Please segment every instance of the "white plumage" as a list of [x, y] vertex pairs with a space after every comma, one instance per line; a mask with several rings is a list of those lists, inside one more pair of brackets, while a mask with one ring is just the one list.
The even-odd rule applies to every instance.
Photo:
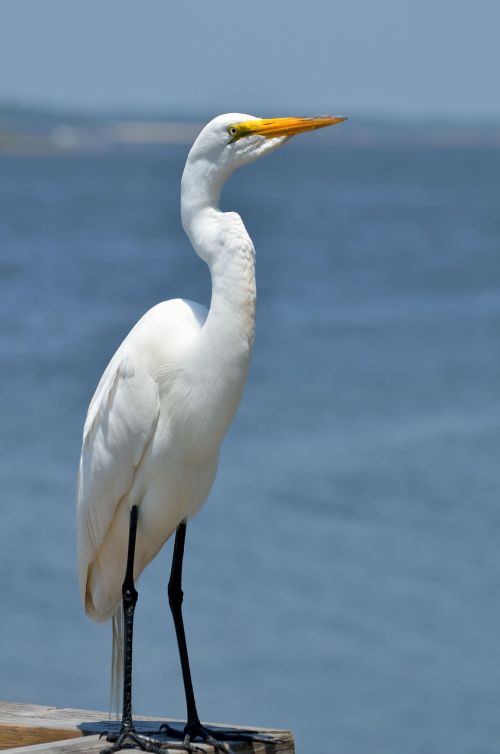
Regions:
[[[78, 484], [78, 552], [80, 587], [87, 613], [96, 620], [105, 620], [112, 615], [120, 602], [127, 548], [130, 509], [133, 504], [141, 504], [141, 524], [138, 530], [135, 573], [136, 579], [183, 518], [196, 512], [208, 493], [217, 465], [217, 452], [198, 450], [197, 456], [187, 431], [196, 397], [191, 389], [197, 378], [188, 367], [195, 358], [195, 347], [207, 313], [203, 307], [179, 300], [161, 303], [149, 311], [136, 325], [113, 357], [100, 382], [90, 405], [85, 426]], [[194, 475], [191, 466], [196, 462], [198, 466]]]

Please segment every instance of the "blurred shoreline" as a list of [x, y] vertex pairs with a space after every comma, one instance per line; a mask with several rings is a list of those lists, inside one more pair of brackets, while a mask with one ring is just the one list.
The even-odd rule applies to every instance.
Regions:
[[[27, 154], [72, 154], [82, 152], [170, 145], [189, 145], [211, 115], [170, 117], [166, 115], [122, 112], [96, 113], [85, 113], [6, 103], [0, 103], [0, 154], [22, 155]], [[357, 115], [350, 118], [347, 126], [335, 131], [335, 142], [337, 146], [368, 147], [420, 147], [445, 149], [450, 148], [500, 148], [500, 123], [427, 119], [373, 118]], [[332, 140], [331, 132], [325, 131], [319, 133], [321, 140]]]

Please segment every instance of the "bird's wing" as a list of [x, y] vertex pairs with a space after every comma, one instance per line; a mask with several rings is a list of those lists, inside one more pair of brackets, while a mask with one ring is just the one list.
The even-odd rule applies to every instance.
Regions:
[[100, 381], [90, 405], [85, 423], [77, 486], [78, 554], [78, 564], [80, 588], [84, 605], [89, 566], [103, 542], [119, 502], [131, 489], [136, 472], [155, 430], [159, 414], [158, 386], [134, 351], [133, 344], [126, 339], [109, 364]]

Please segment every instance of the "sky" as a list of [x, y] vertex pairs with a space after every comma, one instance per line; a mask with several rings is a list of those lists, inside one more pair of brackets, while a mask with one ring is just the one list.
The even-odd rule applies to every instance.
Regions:
[[498, 80], [500, 69], [500, 0], [282, 0], [42, 0], [0, 0], [0, 100], [94, 110], [119, 108], [191, 114], [230, 110], [264, 115], [327, 112], [383, 116], [500, 119]]

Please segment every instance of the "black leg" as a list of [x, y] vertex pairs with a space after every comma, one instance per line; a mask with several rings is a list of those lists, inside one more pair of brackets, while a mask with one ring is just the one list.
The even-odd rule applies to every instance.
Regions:
[[135, 608], [139, 594], [135, 588], [133, 576], [138, 513], [138, 507], [134, 506], [131, 508], [127, 564], [125, 577], [122, 587], [123, 610], [124, 620], [124, 664], [123, 687], [122, 730], [133, 730], [132, 709], [132, 663], [133, 641], [133, 627]]
[[176, 531], [172, 564], [168, 588], [168, 595], [175, 628], [180, 658], [186, 700], [187, 714], [187, 723], [182, 733], [178, 730], [166, 724], [162, 725], [160, 730], [170, 736], [183, 738], [183, 746], [191, 752], [192, 742], [197, 737], [217, 750], [221, 750], [229, 754], [235, 754], [227, 742], [236, 741], [274, 743], [280, 743], [279, 739], [273, 739], [269, 736], [259, 734], [221, 731], [208, 730], [200, 721], [196, 707], [182, 613], [183, 594], [182, 585], [182, 570], [187, 523], [183, 521], [178, 527]]
[[178, 527], [176, 531], [172, 564], [168, 588], [168, 595], [175, 628], [179, 652], [187, 707], [187, 720], [188, 726], [196, 726], [200, 724], [196, 706], [190, 668], [182, 611], [183, 594], [182, 585], [182, 571], [186, 531], [187, 525], [183, 521]]
[[[122, 588], [124, 623], [124, 658], [122, 722], [120, 732], [116, 734], [108, 734], [106, 739], [114, 745], [101, 750], [101, 754], [111, 754], [125, 748], [136, 746], [144, 751], [153, 752], [157, 754], [165, 754], [165, 750], [160, 742], [150, 737], [136, 732], [133, 721], [132, 712], [132, 665], [134, 612], [138, 597], [138, 593], [135, 587], [133, 575], [138, 514], [138, 507], [133, 505], [130, 515], [129, 538], [126, 572]], [[184, 749], [182, 745], [169, 745], [170, 748]]]

